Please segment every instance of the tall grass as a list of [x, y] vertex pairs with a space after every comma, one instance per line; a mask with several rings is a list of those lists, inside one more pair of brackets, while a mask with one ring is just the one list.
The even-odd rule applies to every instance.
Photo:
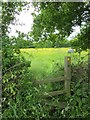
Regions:
[[[73, 63], [77, 63], [77, 62], [79, 59], [79, 57], [77, 53], [68, 53], [68, 49], [70, 48], [32, 48], [28, 49], [21, 49], [21, 53], [25, 58], [26, 60], [31, 61], [31, 69], [33, 73], [37, 80], [38, 79], [43, 79], [47, 77], [53, 77], [52, 72], [54, 68], [55, 70], [57, 65], [57, 67], [64, 66], [64, 60], [65, 56], [70, 56], [72, 57], [72, 61]], [[86, 55], [86, 52], [82, 52], [81, 57], [84, 58], [82, 57]]]

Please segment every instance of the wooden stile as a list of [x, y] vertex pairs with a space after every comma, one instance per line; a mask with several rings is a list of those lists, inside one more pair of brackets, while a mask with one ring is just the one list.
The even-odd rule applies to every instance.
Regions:
[[[68, 56], [66, 57], [65, 58], [64, 71], [64, 73], [65, 71], [64, 76], [55, 78], [53, 78], [45, 80], [37, 80], [33, 82], [36, 84], [40, 84], [41, 85], [45, 84], [58, 82], [63, 81], [64, 81], [64, 90], [59, 90], [46, 93], [43, 93], [43, 95], [39, 95], [44, 98], [51, 97], [62, 94], [66, 94], [66, 96], [70, 96], [70, 89], [71, 75], [71, 58], [72, 57]], [[66, 106], [66, 103], [58, 103], [58, 106], [59, 104], [62, 108]], [[53, 103], [48, 103], [46, 104], [50, 105]], [[55, 103], [52, 104], [55, 105]]]

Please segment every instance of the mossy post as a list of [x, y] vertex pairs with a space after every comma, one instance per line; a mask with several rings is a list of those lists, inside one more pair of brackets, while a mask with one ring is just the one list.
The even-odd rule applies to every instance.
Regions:
[[66, 57], [65, 58], [65, 90], [66, 96], [70, 96], [70, 89], [71, 75], [71, 58], [72, 57], [68, 56]]

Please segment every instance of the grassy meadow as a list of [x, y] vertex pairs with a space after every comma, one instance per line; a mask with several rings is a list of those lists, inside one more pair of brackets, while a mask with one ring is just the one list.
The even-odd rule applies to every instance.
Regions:
[[[64, 60], [65, 56], [71, 56], [72, 58], [72, 63], [76, 63], [79, 59], [79, 57], [78, 53], [68, 53], [68, 50], [71, 48], [31, 48], [29, 49], [21, 49], [21, 53], [25, 58], [26, 60], [31, 61], [31, 68], [30, 68], [36, 79], [42, 79], [50, 77], [53, 77], [53, 72], [55, 73], [56, 71], [56, 76], [59, 76], [60, 72], [59, 74], [59, 71], [57, 75], [57, 71], [60, 69], [58, 68], [64, 66]], [[86, 54], [86, 52], [82, 52], [81, 57], [82, 59]]]

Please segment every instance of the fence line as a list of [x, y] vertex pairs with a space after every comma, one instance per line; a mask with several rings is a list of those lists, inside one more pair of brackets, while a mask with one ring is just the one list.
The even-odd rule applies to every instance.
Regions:
[[48, 96], [49, 97], [58, 95], [62, 94], [66, 94], [64, 95], [69, 96], [70, 94], [70, 89], [71, 75], [71, 57], [70, 56], [66, 56], [64, 62], [64, 76], [51, 79], [43, 80], [36, 80], [35, 83], [38, 84], [45, 84], [59, 82], [64, 81], [64, 90], [59, 90], [46, 93], [43, 93], [44, 98], [46, 96], [47, 97]]

